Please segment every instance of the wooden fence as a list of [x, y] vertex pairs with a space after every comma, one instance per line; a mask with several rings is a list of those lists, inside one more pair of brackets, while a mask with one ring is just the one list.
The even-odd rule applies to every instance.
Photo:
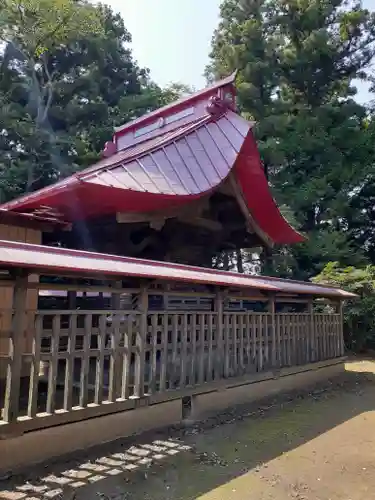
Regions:
[[[211, 389], [224, 380], [244, 377], [249, 380], [255, 374], [278, 371], [282, 368], [311, 363], [343, 356], [342, 325], [339, 309], [322, 314], [314, 311], [311, 300], [305, 299], [305, 313], [275, 313], [275, 299], [270, 300], [266, 312], [227, 310], [221, 294], [212, 295], [212, 311], [177, 310], [150, 311], [147, 291], [140, 291], [134, 309], [128, 310], [118, 309], [118, 300], [112, 302], [117, 309], [67, 310], [38, 310], [31, 312], [17, 306], [17, 300], [22, 300], [15, 292], [13, 325], [9, 345], [9, 353], [1, 358], [7, 369], [7, 380], [0, 426], [0, 433], [22, 432], [117, 411]], [[21, 332], [32, 336], [32, 352], [19, 352]], [[21, 365], [26, 363], [30, 368], [30, 377], [21, 377]]]

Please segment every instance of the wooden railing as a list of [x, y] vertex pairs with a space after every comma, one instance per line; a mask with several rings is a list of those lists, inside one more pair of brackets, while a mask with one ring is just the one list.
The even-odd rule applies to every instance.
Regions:
[[[23, 312], [15, 314], [13, 331], [26, 331], [32, 334], [32, 352], [18, 352], [16, 337], [11, 338], [9, 354], [1, 359], [7, 366], [7, 379], [0, 433], [6, 433], [8, 429], [20, 428], [20, 432], [122, 410], [150, 402], [161, 401], [212, 388], [222, 380], [243, 377], [249, 379], [255, 374], [342, 356], [343, 350], [340, 314], [294, 313], [275, 313], [274, 309], [265, 313], [224, 311], [220, 301], [212, 311], [150, 311], [142, 302], [137, 310], [59, 310], [40, 310], [29, 313]], [[24, 362], [30, 365], [30, 376], [21, 379], [20, 365]]]

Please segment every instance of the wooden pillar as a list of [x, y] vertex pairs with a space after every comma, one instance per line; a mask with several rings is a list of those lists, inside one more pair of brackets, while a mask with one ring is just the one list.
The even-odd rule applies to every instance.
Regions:
[[[273, 369], [279, 366], [278, 360], [280, 359], [280, 346], [278, 346], [276, 332], [276, 328], [275, 305], [275, 296], [273, 295], [269, 295], [268, 310], [271, 316], [271, 343], [272, 341], [271, 365]], [[269, 341], [268, 331], [267, 334], [267, 345]]]
[[223, 292], [219, 289], [216, 294], [215, 300], [216, 322], [216, 331], [217, 339], [215, 371], [215, 378], [218, 379], [222, 378], [224, 374], [224, 348], [223, 315]]
[[17, 420], [19, 410], [20, 384], [22, 364], [22, 354], [24, 343], [24, 338], [27, 326], [26, 306], [27, 294], [28, 276], [25, 272], [16, 277], [13, 294], [13, 318], [11, 332], [9, 340], [9, 360], [7, 369], [6, 388], [5, 393], [4, 412], [3, 417], [6, 422], [13, 422]]

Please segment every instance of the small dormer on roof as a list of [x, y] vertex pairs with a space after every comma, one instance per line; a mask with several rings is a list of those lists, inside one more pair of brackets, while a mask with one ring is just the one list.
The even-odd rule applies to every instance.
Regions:
[[103, 156], [108, 157], [118, 152], [175, 131], [180, 128], [197, 122], [209, 113], [212, 115], [219, 114], [228, 109], [236, 111], [236, 89], [234, 84], [236, 75], [236, 71], [232, 75], [196, 93], [187, 96], [180, 100], [146, 114], [130, 122], [116, 128], [112, 141], [107, 142], [103, 152]]

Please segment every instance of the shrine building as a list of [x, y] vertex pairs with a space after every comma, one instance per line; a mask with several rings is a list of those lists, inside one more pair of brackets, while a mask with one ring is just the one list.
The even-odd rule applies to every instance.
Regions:
[[70, 223], [71, 231], [66, 226], [44, 234], [43, 243], [49, 245], [57, 244], [68, 248], [211, 267], [213, 257], [222, 251], [298, 243], [304, 239], [283, 217], [272, 196], [260, 158], [253, 132], [254, 123], [247, 121], [238, 114], [236, 104], [235, 74], [203, 90], [141, 117], [116, 129], [112, 141], [106, 143], [102, 159], [92, 166], [41, 190], [27, 194], [2, 206], [5, 210], [49, 217]]

